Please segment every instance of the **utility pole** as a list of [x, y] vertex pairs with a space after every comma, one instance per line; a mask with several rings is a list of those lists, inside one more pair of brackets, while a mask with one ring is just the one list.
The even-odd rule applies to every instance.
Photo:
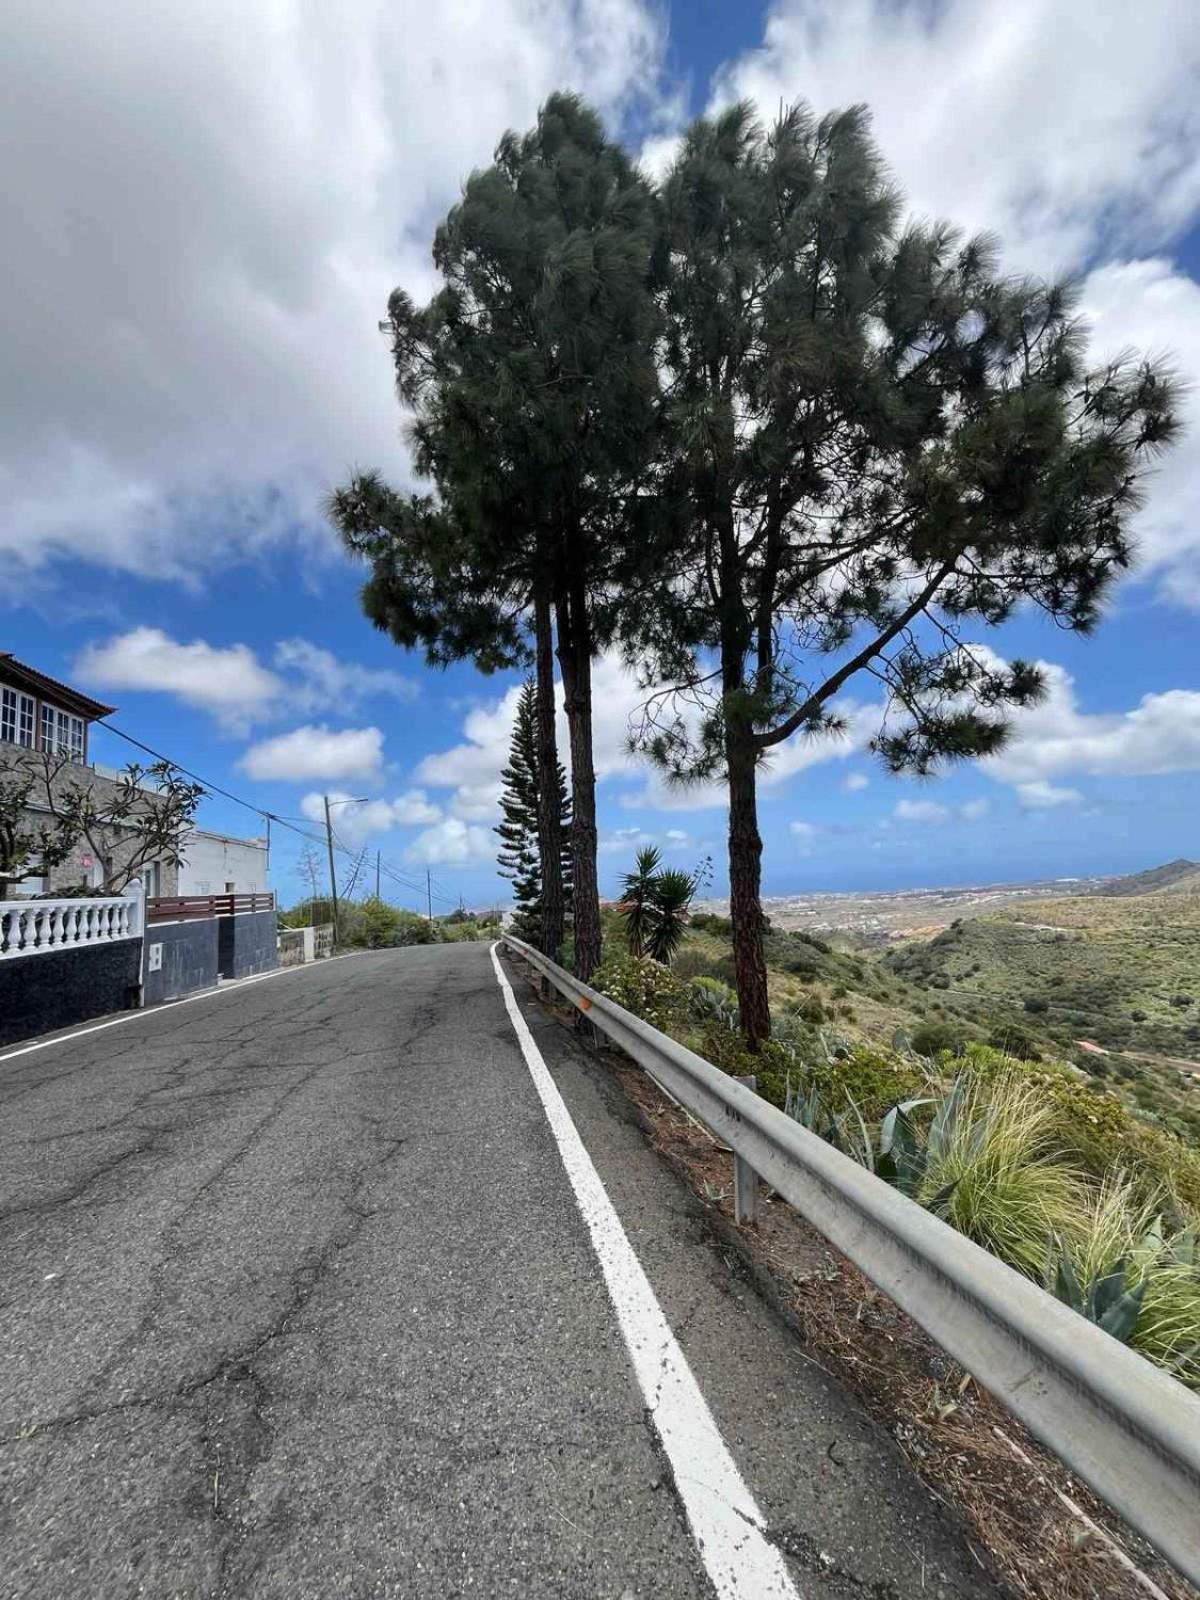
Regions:
[[332, 828], [331, 823], [329, 797], [324, 795], [324, 807], [332, 904], [333, 942], [336, 947], [338, 935], [338, 905]]
[[375, 885], [375, 897], [377, 901], [381, 898], [380, 887], [381, 856], [381, 852], [377, 850]]
[[428, 919], [431, 924], [433, 920], [432, 911], [431, 884], [431, 873], [427, 867], [427, 905]]

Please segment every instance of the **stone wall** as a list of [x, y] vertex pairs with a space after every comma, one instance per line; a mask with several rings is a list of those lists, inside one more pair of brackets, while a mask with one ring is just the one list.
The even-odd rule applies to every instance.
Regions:
[[142, 939], [134, 938], [80, 947], [51, 950], [0, 961], [0, 1046], [21, 1041], [136, 1006], [142, 954]]

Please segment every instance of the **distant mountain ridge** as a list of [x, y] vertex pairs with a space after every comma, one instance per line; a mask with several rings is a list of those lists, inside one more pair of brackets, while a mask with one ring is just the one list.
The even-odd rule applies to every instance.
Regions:
[[1200, 892], [1200, 862], [1181, 858], [1145, 871], [1112, 879], [1098, 886], [1094, 893], [1106, 897], [1119, 897], [1182, 892]]

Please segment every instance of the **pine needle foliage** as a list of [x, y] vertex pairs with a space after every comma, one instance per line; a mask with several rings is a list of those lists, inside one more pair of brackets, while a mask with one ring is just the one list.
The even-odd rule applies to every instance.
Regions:
[[[542, 907], [541, 851], [539, 844], [540, 793], [537, 744], [537, 690], [531, 678], [522, 685], [511, 738], [509, 761], [502, 773], [501, 822], [493, 829], [501, 841], [497, 857], [499, 875], [512, 882], [515, 907], [514, 931], [534, 944], [540, 944]], [[571, 859], [569, 847], [570, 806], [562, 764], [558, 766], [556, 790], [553, 800], [560, 822], [563, 882], [569, 907], [571, 880]]]
[[1132, 354], [1090, 368], [1074, 285], [1005, 274], [991, 239], [965, 237], [947, 223], [908, 223], [860, 105], [819, 118], [795, 104], [767, 130], [745, 103], [694, 123], [660, 189], [664, 243], [664, 422], [657, 506], [674, 537], [675, 557], [630, 617], [627, 644], [651, 681], [676, 686], [651, 698], [638, 743], [678, 782], [723, 777], [729, 786], [730, 895], [742, 1026], [752, 1044], [767, 1038], [770, 1024], [762, 946], [756, 772], [785, 741], [844, 730], [843, 696], [862, 684], [881, 708], [873, 746], [889, 771], [924, 775], [947, 761], [987, 756], [1004, 746], [1011, 710], [1034, 702], [1043, 690], [1037, 667], [980, 648], [979, 635], [1032, 605], [1061, 626], [1085, 634], [1097, 624], [1112, 583], [1133, 559], [1129, 525], [1148, 466], [1179, 432], [1171, 371]]

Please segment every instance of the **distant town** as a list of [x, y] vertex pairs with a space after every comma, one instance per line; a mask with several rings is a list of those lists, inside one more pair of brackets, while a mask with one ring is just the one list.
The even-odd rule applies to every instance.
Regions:
[[[889, 891], [815, 893], [763, 898], [763, 908], [773, 926], [785, 930], [851, 933], [872, 944], [934, 934], [956, 920], [993, 912], [1018, 902], [1093, 893], [1112, 880], [1109, 876], [1063, 878], [1014, 884], [993, 884], [963, 887], [935, 887]], [[729, 915], [729, 899], [713, 898], [696, 902], [695, 910]]]

